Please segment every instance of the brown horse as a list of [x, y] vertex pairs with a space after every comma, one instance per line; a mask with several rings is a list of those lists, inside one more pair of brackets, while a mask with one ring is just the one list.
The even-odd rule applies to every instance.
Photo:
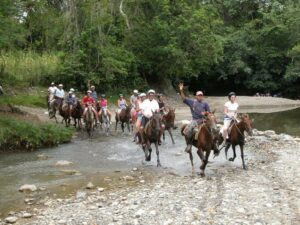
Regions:
[[126, 106], [126, 108], [122, 109], [120, 113], [119, 114], [118, 116], [116, 112], [115, 121], [116, 119], [115, 131], [117, 131], [117, 126], [119, 121], [121, 122], [121, 126], [123, 133], [124, 131], [124, 123], [128, 124], [127, 125], [128, 130], [130, 133], [130, 125], [129, 125], [131, 117], [131, 108], [130, 106]]
[[[171, 129], [176, 129], [175, 125], [174, 127], [175, 115], [175, 109], [171, 107], [166, 107], [166, 109], [167, 113], [163, 115], [162, 122], [164, 125], [165, 126], [164, 131], [167, 130], [170, 135], [171, 139], [172, 139], [172, 143], [175, 144], [175, 142], [172, 134]], [[165, 140], [165, 132], [163, 132], [163, 140]]]
[[87, 108], [86, 114], [85, 115], [83, 119], [84, 119], [85, 125], [87, 132], [90, 137], [92, 136], [92, 132], [94, 129], [95, 121], [95, 119], [96, 121], [95, 116], [92, 110], [92, 106], [90, 104]]
[[[204, 122], [198, 126], [198, 130], [197, 141], [194, 137], [193, 143], [193, 147], [194, 146], [198, 149], [197, 153], [200, 158], [202, 162], [201, 166], [200, 167], [200, 174], [201, 176], [205, 176], [205, 172], [204, 172], [212, 149], [213, 150], [214, 150], [216, 155], [218, 152], [218, 150], [216, 146], [217, 134], [216, 118], [214, 114], [215, 113], [206, 113], [206, 118]], [[194, 168], [192, 151], [190, 151], [189, 153], [191, 164], [194, 172]], [[187, 142], [187, 138], [184, 132], [184, 131], [187, 125], [186, 124], [182, 126], [181, 130], [181, 134], [186, 137], [185, 138]]]
[[236, 148], [235, 150], [236, 145], [240, 145], [241, 156], [243, 165], [243, 169], [247, 169], [245, 164], [244, 157], [244, 153], [243, 149], [245, 142], [245, 138], [244, 134], [245, 130], [251, 137], [252, 135], [252, 121], [249, 116], [248, 114], [243, 114], [239, 123], [235, 120], [232, 121], [230, 127], [231, 127], [231, 131], [230, 131], [228, 143], [225, 148], [225, 155], [227, 160], [227, 154], [228, 150], [232, 145], [233, 153], [233, 157], [228, 159], [230, 160], [228, 161], [234, 161], [236, 157]]
[[81, 104], [80, 101], [77, 101], [76, 106], [72, 109], [71, 114], [72, 117], [74, 121], [74, 127], [76, 128], [78, 123], [78, 128], [80, 129], [82, 128], [81, 119], [83, 113], [83, 109]]
[[161, 136], [163, 131], [162, 129], [162, 125], [161, 114], [156, 112], [157, 113], [153, 113], [153, 115], [144, 128], [142, 133], [139, 133], [139, 135], [143, 135], [143, 139], [144, 141], [143, 146], [143, 150], [145, 154], [145, 160], [147, 161], [151, 161], [151, 155], [152, 151], [151, 144], [154, 143], [155, 145], [157, 157], [157, 166], [160, 167], [161, 165], [159, 157], [159, 151], [158, 147], [160, 139]]
[[62, 119], [63, 118], [61, 123], [65, 122], [66, 127], [68, 127], [70, 124], [71, 119], [70, 116], [69, 109], [70, 111], [70, 106], [66, 104], [62, 105], [59, 108], [59, 113], [61, 117], [62, 115]]

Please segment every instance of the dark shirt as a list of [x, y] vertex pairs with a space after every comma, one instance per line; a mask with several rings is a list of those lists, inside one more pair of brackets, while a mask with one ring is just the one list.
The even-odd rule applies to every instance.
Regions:
[[97, 92], [96, 91], [92, 91], [91, 96], [95, 102], [98, 102], [97, 97]]
[[191, 99], [185, 98], [183, 101], [185, 104], [189, 106], [191, 111], [193, 120], [196, 120], [203, 119], [204, 115], [203, 117], [202, 112], [210, 112], [210, 110], [209, 106], [207, 102], [201, 101], [201, 102], [195, 99]]
[[162, 109], [165, 105], [165, 103], [161, 101], [158, 101], [159, 109]]

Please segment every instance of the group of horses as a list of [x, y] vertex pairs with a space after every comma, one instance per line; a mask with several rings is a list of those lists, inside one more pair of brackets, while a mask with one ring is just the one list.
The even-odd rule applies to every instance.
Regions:
[[[159, 147], [162, 137], [165, 141], [165, 131], [169, 132], [173, 145], [175, 142], [172, 133], [172, 129], [175, 129], [175, 109], [171, 107], [166, 107], [164, 113], [154, 112], [144, 128], [136, 131], [138, 139], [137, 144], [141, 145], [145, 155], [145, 161], [151, 161], [151, 157], [152, 149], [151, 145], [154, 144], [155, 146], [157, 158], [157, 166], [161, 166], [159, 155]], [[193, 146], [197, 148], [197, 153], [201, 161], [200, 172], [201, 177], [205, 175], [205, 171], [211, 151], [214, 151], [215, 156], [219, 155], [220, 150], [220, 145], [223, 141], [223, 138], [217, 125], [217, 120], [214, 112], [207, 112], [202, 124], [199, 125], [193, 136]], [[233, 157], [229, 158], [229, 161], [234, 161], [236, 157], [236, 146], [239, 145], [242, 159], [243, 169], [246, 169], [244, 158], [244, 150], [245, 138], [244, 133], [247, 132], [251, 137], [252, 133], [252, 121], [248, 114], [243, 114], [239, 119], [239, 121], [233, 120], [230, 125], [229, 138], [226, 143], [225, 148], [225, 154], [227, 159], [228, 150], [232, 145]], [[69, 108], [62, 103], [58, 104], [54, 103], [52, 107], [48, 106], [50, 118], [55, 118], [57, 123], [56, 112], [57, 110], [63, 118], [62, 123], [65, 122], [66, 126], [69, 126], [72, 118], [74, 121], [74, 126], [81, 129], [82, 125], [81, 121], [84, 108], [78, 100], [75, 107], [69, 112]], [[116, 132], [118, 124], [121, 124], [121, 128], [124, 133], [126, 124], [129, 132], [133, 131], [135, 127], [136, 118], [132, 112], [132, 106], [128, 106], [121, 110], [115, 117], [116, 122], [115, 127]], [[85, 127], [89, 135], [97, 125], [95, 116], [91, 108], [93, 106], [89, 106], [83, 119], [85, 122]], [[99, 120], [101, 128], [105, 127], [106, 134], [108, 134], [110, 124], [106, 109], [102, 111]], [[181, 128], [181, 133], [185, 138], [187, 143], [187, 136], [185, 133], [186, 126], [189, 124], [183, 124]], [[193, 155], [191, 150], [189, 156], [193, 171], [194, 171]], [[97, 106], [97, 112], [101, 109]]]

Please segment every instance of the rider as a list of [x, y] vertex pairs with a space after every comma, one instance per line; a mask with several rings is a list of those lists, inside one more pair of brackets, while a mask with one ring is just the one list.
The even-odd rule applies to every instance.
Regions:
[[131, 95], [130, 99], [130, 103], [134, 109], [135, 107], [136, 109], [136, 102], [138, 98], [138, 94], [139, 94], [138, 90], [134, 90], [133, 93], [133, 95]]
[[103, 109], [105, 109], [107, 112], [107, 114], [109, 118], [109, 123], [111, 123], [111, 113], [108, 109], [108, 102], [106, 98], [105, 94], [102, 94], [100, 97], [99, 103], [100, 109], [99, 113], [98, 114], [99, 118], [101, 116], [102, 110]]
[[98, 101], [97, 93], [95, 89], [95, 87], [93, 84], [90, 88], [91, 92], [91, 96], [93, 99], [96, 104]]
[[196, 127], [204, 121], [204, 116], [205, 112], [210, 112], [210, 108], [207, 102], [204, 102], [204, 96], [202, 91], [198, 91], [197, 90], [195, 99], [190, 99], [186, 97], [183, 90], [184, 90], [184, 84], [180, 82], [179, 87], [180, 95], [184, 103], [190, 107], [191, 112], [192, 116], [192, 120], [190, 124], [188, 125], [187, 140], [187, 146], [185, 150], [185, 152], [190, 152], [192, 148], [193, 136], [193, 131], [195, 127]]
[[48, 89], [48, 99], [49, 103], [53, 100], [55, 91], [57, 88], [58, 87], [56, 87], [54, 82], [52, 82]]
[[74, 107], [76, 103], [76, 98], [73, 92], [71, 90], [70, 92], [69, 90], [68, 95], [66, 98], [66, 103], [68, 107], [69, 115], [71, 117], [72, 110]]
[[51, 105], [51, 109], [53, 105], [56, 101], [57, 105], [61, 105], [64, 99], [65, 95], [63, 88], [63, 86], [64, 85], [60, 84], [59, 83], [58, 88], [56, 88], [53, 94], [54, 98], [53, 96], [53, 99], [50, 104]]
[[228, 95], [228, 99], [230, 100], [226, 102], [224, 106], [224, 124], [221, 130], [224, 142], [223, 140], [222, 146], [224, 146], [226, 145], [226, 141], [228, 138], [228, 130], [232, 120], [236, 120], [237, 118], [237, 111], [239, 107], [238, 103], [236, 101], [236, 94], [235, 92], [230, 92]]
[[[145, 126], [150, 119], [153, 115], [154, 112], [159, 112], [159, 107], [158, 102], [154, 99], [155, 95], [155, 91], [152, 89], [151, 89], [146, 93], [148, 94], [148, 98], [144, 100], [142, 104], [141, 105], [141, 111], [142, 115], [141, 126], [140, 128], [141, 132], [142, 133]], [[144, 140], [141, 142], [144, 143]], [[142, 136], [142, 140], [143, 138], [143, 134]], [[159, 143], [160, 145], [160, 140]]]
[[94, 103], [94, 99], [91, 96], [92, 92], [93, 91], [89, 90], [88, 89], [87, 94], [82, 100], [82, 103], [85, 107], [82, 117], [85, 118], [86, 113], [88, 109], [88, 106], [91, 105], [92, 107], [91, 106], [92, 112], [93, 112], [96, 119], [97, 123], [99, 123], [98, 120], [98, 116], [96, 111], [94, 107], [95, 101]]
[[141, 93], [139, 96], [139, 100], [138, 98], [136, 105], [137, 119], [135, 126], [136, 126], [136, 132], [134, 136], [134, 143], [136, 140], [137, 135], [137, 131], [139, 131], [140, 130], [142, 118], [141, 105], [146, 98], [146, 94], [145, 93]]
[[128, 106], [126, 100], [123, 95], [124, 94], [119, 94], [119, 98], [117, 102], [118, 109], [116, 111], [117, 116], [119, 121], [120, 121], [120, 119], [119, 115], [122, 109], [124, 109]]
[[163, 99], [163, 94], [157, 94], [158, 101], [160, 113], [163, 115], [164, 113], [165, 107], [165, 103]]

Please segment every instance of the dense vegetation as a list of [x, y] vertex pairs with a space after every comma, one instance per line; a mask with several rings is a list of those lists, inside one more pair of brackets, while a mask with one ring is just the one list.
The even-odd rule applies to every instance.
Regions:
[[0, 82], [7, 84], [24, 82], [30, 85], [47, 84], [53, 80], [84, 90], [89, 79], [102, 91], [124, 90], [134, 87], [144, 88], [151, 84], [166, 88], [181, 79], [189, 82], [191, 91], [201, 88], [211, 95], [225, 93], [229, 90], [235, 90], [241, 93], [251, 94], [261, 92], [281, 93], [286, 96], [300, 97], [300, 5], [299, 0], [100, 0], [0, 0]]
[[33, 122], [16, 119], [10, 116], [0, 115], [0, 151], [23, 150], [33, 150], [42, 147], [47, 147], [56, 145], [60, 143], [64, 143], [70, 141], [72, 137], [72, 130], [70, 129], [53, 124], [43, 123], [33, 123]]

